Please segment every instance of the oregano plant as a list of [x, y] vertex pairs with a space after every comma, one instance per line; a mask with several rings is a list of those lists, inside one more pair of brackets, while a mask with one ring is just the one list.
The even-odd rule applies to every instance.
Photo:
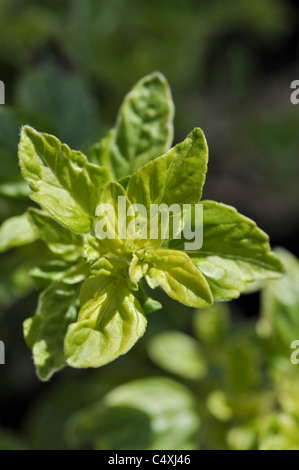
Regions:
[[[208, 148], [204, 133], [198, 128], [194, 129], [184, 141], [172, 147], [174, 106], [167, 80], [159, 73], [154, 73], [140, 80], [124, 99], [115, 126], [102, 141], [92, 147], [88, 157], [62, 143], [54, 136], [39, 132], [28, 126], [22, 127], [19, 148], [19, 161], [22, 174], [29, 184], [31, 191], [30, 198], [41, 207], [32, 207], [23, 215], [6, 221], [0, 229], [0, 245], [9, 248], [41, 240], [47, 245], [48, 254], [40, 265], [31, 270], [30, 274], [41, 292], [35, 314], [24, 322], [24, 334], [26, 342], [31, 349], [38, 376], [43, 380], [48, 380], [52, 374], [67, 365], [77, 368], [101, 367], [129, 351], [144, 333], [149, 313], [161, 308], [160, 303], [148, 296], [148, 288], [154, 289], [159, 286], [172, 298], [190, 307], [204, 308], [216, 301], [226, 301], [237, 297], [256, 279], [278, 278], [284, 270], [280, 261], [271, 251], [267, 235], [250, 219], [240, 214], [232, 207], [212, 201], [200, 201], [207, 170]], [[161, 213], [151, 214], [151, 206], [173, 207], [174, 204], [181, 212], [179, 229], [164, 233]], [[190, 239], [183, 230], [185, 220], [182, 214], [186, 207], [192, 234], [201, 229], [203, 239], [200, 248], [186, 250]], [[152, 238], [150, 228], [154, 218], [158, 225], [158, 236]], [[125, 203], [126, 221], [120, 220], [120, 202]], [[142, 206], [146, 211], [145, 215], [136, 218], [136, 208]], [[202, 217], [196, 218], [196, 206], [201, 203]], [[110, 208], [114, 217], [110, 221], [109, 210], [104, 214], [99, 208]], [[98, 223], [107, 236], [99, 236]], [[169, 213], [169, 222], [175, 216]]]

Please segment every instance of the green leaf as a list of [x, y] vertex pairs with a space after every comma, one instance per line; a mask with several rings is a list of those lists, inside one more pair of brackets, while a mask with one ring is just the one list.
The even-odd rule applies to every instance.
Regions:
[[91, 367], [99, 367], [110, 362], [128, 351], [144, 333], [146, 326], [146, 319], [140, 304], [128, 287], [125, 280], [106, 276], [94, 276], [86, 280], [82, 287], [80, 296], [81, 308], [77, 322], [69, 326], [65, 341], [65, 351], [67, 362], [70, 366], [78, 368]]
[[80, 261], [74, 264], [61, 260], [52, 260], [44, 263], [39, 266], [34, 268], [30, 270], [29, 274], [35, 282], [38, 288], [42, 290], [46, 288], [53, 282], [62, 282], [68, 284], [76, 284], [85, 280], [89, 276], [90, 272], [90, 268], [84, 261]]
[[259, 438], [259, 450], [271, 450], [269, 451], [278, 450], [299, 450], [299, 437], [298, 420], [291, 415], [288, 415], [284, 413], [280, 413], [275, 410], [275, 413], [272, 413], [264, 418], [263, 427], [261, 430]]
[[66, 260], [71, 261], [78, 259], [82, 253], [83, 247], [83, 241], [82, 237], [65, 228], [59, 224], [48, 214], [42, 211], [36, 209], [30, 208], [28, 212], [29, 218], [40, 238], [46, 243], [48, 247], [53, 253], [62, 257]]
[[256, 388], [261, 382], [261, 377], [262, 363], [264, 359], [254, 341], [249, 337], [250, 327], [248, 324], [247, 327], [242, 334], [231, 336], [230, 339], [222, 349], [222, 358], [218, 359], [223, 367], [223, 378], [225, 382], [225, 388], [230, 390], [232, 394], [235, 394], [235, 397], [256, 390]]
[[254, 450], [256, 447], [256, 440], [257, 438], [255, 430], [250, 427], [250, 425], [245, 425], [243, 426], [237, 426], [230, 429], [227, 435], [227, 441], [231, 450]]
[[77, 314], [77, 310], [76, 306], [80, 284], [70, 285], [62, 283], [52, 283], [40, 296], [37, 309], [35, 316], [28, 318], [23, 325], [25, 339], [27, 344], [33, 351], [33, 357], [37, 372], [41, 380], [48, 380], [57, 371], [65, 366], [65, 360], [63, 348], [64, 340], [67, 329], [70, 324], [76, 320]]
[[[283, 271], [282, 265], [278, 258], [271, 251], [268, 236], [250, 219], [238, 213], [235, 208], [212, 201], [203, 201], [203, 245], [199, 250], [187, 252], [194, 263], [203, 273], [208, 281], [215, 300], [222, 300], [231, 299], [239, 296], [241, 292], [245, 290], [248, 282], [258, 279], [276, 278], [280, 276]], [[183, 250], [186, 241], [182, 235], [181, 239], [169, 241], [169, 248]], [[192, 232], [195, 228], [194, 211], [193, 210]]]
[[284, 264], [287, 273], [280, 279], [267, 282], [262, 292], [262, 298], [261, 317], [258, 327], [258, 332], [264, 337], [270, 339], [275, 351], [290, 357], [290, 345], [292, 341], [299, 338], [299, 292], [298, 288], [299, 282], [299, 260], [285, 249], [280, 248], [274, 251]]
[[127, 190], [127, 189], [131, 176], [127, 176], [123, 178], [122, 178], [117, 182], [122, 185], [125, 190]]
[[166, 331], [155, 336], [151, 339], [148, 345], [148, 349], [149, 355], [153, 362], [163, 369], [186, 379], [197, 380], [202, 378], [206, 372], [206, 364], [204, 359], [198, 342], [191, 337], [183, 333], [176, 331]]
[[196, 268], [188, 256], [184, 253], [173, 250], [162, 249], [157, 252], [159, 257], [148, 271], [147, 278], [158, 282], [168, 295], [178, 301], [188, 306], [202, 308], [209, 306], [213, 303], [213, 298], [208, 283], [200, 270]]
[[151, 450], [167, 449], [172, 450], [192, 449], [194, 445], [195, 435], [200, 425], [200, 419], [196, 411], [194, 400], [188, 389], [173, 380], [158, 377], [138, 380], [119, 386], [106, 395], [101, 402], [78, 413], [70, 423], [69, 430], [74, 441], [83, 444], [93, 444], [95, 449], [120, 450], [132, 449]]
[[230, 325], [230, 312], [229, 305], [224, 302], [215, 302], [211, 307], [201, 310], [196, 311], [194, 314], [194, 321], [193, 319], [194, 331], [196, 336], [202, 344], [212, 345], [218, 344], [226, 338], [228, 334]]
[[82, 255], [85, 260], [89, 263], [93, 263], [98, 259], [109, 251], [107, 248], [100, 239], [99, 239], [94, 235], [90, 233], [83, 236], [83, 247], [84, 247]]
[[22, 215], [13, 217], [7, 220], [1, 225], [0, 230], [0, 252], [3, 252], [11, 248], [28, 244], [34, 242], [38, 237], [38, 233], [34, 229], [26, 212]]
[[89, 163], [84, 155], [79, 152], [73, 151], [67, 146], [51, 135], [39, 133], [28, 126], [23, 126], [19, 148], [19, 157], [22, 174], [28, 181], [33, 192], [31, 198], [38, 203], [52, 215], [56, 220], [67, 228], [78, 233], [86, 233], [91, 230], [95, 217], [95, 213], [102, 187], [110, 178], [107, 170]]
[[112, 253], [108, 253], [103, 257], [99, 258], [96, 262], [91, 265], [91, 274], [98, 276], [103, 276], [101, 275], [116, 277], [121, 274], [126, 275], [128, 267], [128, 261], [121, 258], [117, 256]]
[[147, 263], [140, 261], [138, 257], [137, 257], [134, 253], [130, 264], [128, 273], [130, 278], [131, 282], [136, 283], [138, 283], [141, 279], [147, 272], [149, 266]]
[[109, 134], [104, 143], [100, 148], [98, 159], [101, 165], [106, 165], [113, 176], [118, 179], [131, 174], [138, 168], [153, 159], [165, 153], [169, 148], [171, 144], [173, 136], [173, 125], [172, 125], [174, 110], [171, 94], [167, 81], [161, 74], [156, 72], [141, 79], [126, 97], [120, 109], [115, 128], [115, 131]]
[[207, 169], [208, 151], [206, 140], [201, 130], [196, 127], [183, 142], [177, 145], [164, 155], [148, 163], [142, 167], [135, 173], [131, 177], [127, 190], [129, 200], [133, 203], [139, 203], [144, 205], [149, 213], [151, 204], [165, 204], [169, 206], [176, 204], [181, 205], [191, 203], [197, 203], [200, 199]]
[[208, 411], [217, 419], [224, 422], [231, 420], [233, 416], [233, 411], [229, 403], [225, 394], [222, 390], [214, 390], [210, 392], [207, 398], [207, 403], [206, 403]]
[[25, 259], [23, 252], [21, 255], [18, 250], [14, 250], [13, 253], [9, 253], [8, 256], [1, 257], [0, 262], [0, 305], [1, 309], [8, 307], [16, 302], [21, 298], [26, 296], [28, 293], [34, 289], [34, 284], [28, 275], [28, 271], [32, 267], [30, 259]]
[[30, 424], [26, 426], [26, 433], [32, 447], [36, 450], [42, 449], [43, 450], [64, 450], [69, 449], [70, 445], [69, 420], [74, 414], [88, 406], [109, 388], [109, 380], [96, 377], [97, 374], [92, 374], [85, 376], [83, 381], [81, 374], [68, 375], [65, 380], [57, 381], [57, 386], [51, 387], [43, 387], [48, 389], [41, 399], [37, 399], [31, 405], [30, 420]]
[[138, 284], [138, 291], [134, 293], [141, 305], [143, 310], [146, 315], [154, 312], [158, 310], [162, 309], [162, 304], [158, 301], [148, 296], [145, 290], [144, 281], [141, 280]]
[[[160, 377], [137, 380], [120, 386], [110, 392], [104, 399], [105, 406], [130, 406], [146, 413], [151, 417], [152, 425], [152, 429], [155, 430], [152, 442], [150, 448], [155, 449], [185, 448], [190, 442], [194, 438], [194, 434], [199, 427], [199, 418], [195, 409], [195, 405], [193, 397], [189, 390], [182, 385], [170, 379]], [[179, 434], [176, 429], [180, 429]], [[160, 426], [156, 425], [160, 422]]]
[[88, 158], [90, 162], [99, 166], [104, 166], [108, 168], [109, 166], [110, 174], [114, 176], [114, 168], [110, 165], [110, 161], [111, 155], [110, 156], [111, 149], [111, 145], [112, 147], [115, 137], [115, 129], [111, 129], [107, 134], [101, 141], [97, 143], [92, 146], [89, 152]]
[[1, 308], [10, 306], [17, 302], [19, 299], [24, 297], [34, 290], [34, 284], [28, 273], [37, 263], [42, 263], [49, 257], [49, 253], [45, 246], [39, 242], [36, 242], [29, 245], [21, 246], [14, 249], [2, 255], [0, 261], [0, 304]]

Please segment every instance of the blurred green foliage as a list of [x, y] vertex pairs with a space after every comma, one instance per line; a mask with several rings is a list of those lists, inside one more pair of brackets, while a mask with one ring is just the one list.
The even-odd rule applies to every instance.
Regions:
[[[298, 115], [296, 107], [290, 104], [289, 85], [296, 75], [294, 60], [281, 69], [278, 60], [285, 61], [281, 47], [287, 49], [296, 29], [295, 13], [289, 4], [280, 0], [216, 0], [210, 1], [178, 0], [174, 1], [116, 0], [109, 2], [102, 0], [60, 0], [39, 2], [35, 0], [2, 0], [0, 8], [0, 50], [1, 79], [6, 82], [7, 104], [27, 109], [21, 119], [38, 130], [51, 132], [75, 149], [86, 150], [89, 144], [103, 136], [111, 126], [122, 98], [133, 83], [154, 70], [163, 72], [171, 84], [177, 106], [175, 127], [177, 131], [176, 142], [182, 140], [192, 127], [199, 125], [205, 129], [214, 159], [210, 172], [212, 176], [206, 189], [208, 198], [220, 201], [226, 194], [226, 202], [238, 206], [241, 212], [249, 213], [258, 222], [262, 219], [266, 230], [279, 234], [292, 229], [295, 214], [298, 210], [297, 186], [298, 166]], [[274, 207], [278, 208], [283, 225], [277, 226]], [[256, 197], [249, 202], [246, 194], [253, 188]], [[267, 65], [273, 56], [273, 64]], [[35, 117], [28, 116], [29, 110]]]
[[[53, 133], [70, 145], [84, 151], [110, 128], [123, 95], [141, 77], [157, 69], [164, 73], [172, 86], [176, 104], [176, 141], [181, 140], [192, 127], [199, 125], [206, 130], [213, 157], [205, 197], [231, 203], [257, 220], [272, 234], [291, 235], [298, 224], [298, 110], [289, 103], [289, 85], [296, 77], [295, 58], [285, 63], [283, 57], [296, 28], [294, 13], [287, 2], [276, 0], [200, 0], [153, 1], [137, 0], [42, 0], [0, 0], [0, 78], [6, 85], [6, 106], [0, 106], [0, 222], [24, 212], [28, 203], [28, 187], [20, 175], [17, 163], [17, 145], [20, 126], [27, 123], [43, 132]], [[37, 262], [46, 261], [48, 254], [41, 244], [38, 250], [34, 247], [15, 248], [0, 258], [0, 338], [5, 341], [8, 364], [0, 370], [0, 449], [16, 448], [51, 449], [76, 448], [151, 448], [155, 447], [213, 449], [299, 449], [298, 367], [290, 362], [290, 343], [299, 337], [298, 260], [289, 253], [280, 251], [288, 273], [282, 280], [267, 283], [262, 292], [260, 319], [248, 320], [237, 315], [235, 306], [220, 303], [210, 309], [194, 313], [163, 298], [164, 310], [153, 316], [149, 333], [131, 353], [97, 373], [64, 373], [49, 386], [41, 386], [36, 380], [20, 334], [22, 322], [37, 300], [27, 273]], [[137, 399], [147, 393], [155, 393], [158, 410], [151, 410]], [[165, 402], [165, 393], [178, 402], [173, 413], [173, 402]], [[169, 350], [159, 347], [159, 341], [165, 336]], [[126, 400], [126, 394], [133, 391], [136, 403]], [[175, 431], [178, 425], [181, 431], [179, 441]], [[172, 354], [180, 359], [170, 362]], [[269, 58], [274, 62], [268, 70]]]
[[[298, 318], [299, 313], [298, 290], [293, 290], [299, 274], [299, 261], [285, 250], [276, 250], [286, 267], [287, 273], [283, 279], [276, 281], [268, 281], [262, 291], [260, 320], [243, 320], [228, 308], [228, 304], [219, 303], [207, 309], [195, 311], [185, 319], [185, 332], [171, 329], [165, 329], [161, 317], [167, 310], [152, 316], [153, 327], [149, 328], [150, 334], [144, 337], [130, 353], [95, 374], [83, 372], [78, 376], [63, 377], [53, 387], [48, 387], [30, 407], [28, 417], [24, 424], [22, 440], [32, 449], [90, 448], [115, 450], [128, 449], [299, 449], [299, 410], [297, 392], [299, 384], [298, 367], [290, 362], [291, 342], [299, 336]], [[16, 446], [9, 436], [0, 433], [0, 445]], [[284, 289], [290, 294], [283, 303], [285, 315], [279, 315], [281, 294]], [[284, 329], [286, 317], [289, 323], [289, 330]], [[266, 297], [269, 302], [265, 312], [264, 304]]]

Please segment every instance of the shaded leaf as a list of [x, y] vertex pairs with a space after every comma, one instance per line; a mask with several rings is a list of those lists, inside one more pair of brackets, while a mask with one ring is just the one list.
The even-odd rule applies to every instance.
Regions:
[[75, 322], [77, 315], [77, 310], [76, 305], [79, 292], [79, 285], [70, 285], [62, 283], [52, 283], [40, 296], [36, 314], [26, 320], [23, 325], [24, 334], [27, 345], [32, 349], [34, 362], [38, 376], [43, 380], [49, 380], [52, 375], [66, 365], [63, 348], [65, 334], [70, 323]]
[[44, 263], [30, 270], [29, 274], [36, 284], [39, 289], [43, 290], [49, 286], [53, 282], [61, 282], [67, 284], [76, 284], [85, 280], [89, 276], [90, 270], [88, 265], [84, 261], [80, 261], [76, 263], [72, 263], [61, 260], [52, 260]]

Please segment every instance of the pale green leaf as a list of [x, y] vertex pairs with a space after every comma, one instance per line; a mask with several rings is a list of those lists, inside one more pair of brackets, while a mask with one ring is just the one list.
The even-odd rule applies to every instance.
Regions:
[[248, 425], [242, 426], [234, 427], [230, 429], [227, 435], [227, 441], [231, 450], [254, 450], [256, 447], [257, 436], [255, 430]]
[[197, 380], [202, 378], [206, 372], [206, 365], [199, 343], [191, 337], [183, 333], [176, 331], [166, 331], [154, 336], [150, 341], [148, 345], [148, 352], [153, 362], [163, 369], [186, 379]]
[[184, 253], [173, 250], [162, 249], [157, 252], [159, 257], [150, 268], [147, 275], [149, 279], [158, 282], [168, 295], [178, 301], [188, 306], [201, 308], [209, 306], [213, 303], [213, 298], [208, 283], [200, 270], [196, 268], [188, 256]]
[[138, 168], [153, 159], [165, 153], [169, 148], [172, 142], [173, 134], [173, 122], [174, 108], [170, 90], [167, 81], [161, 74], [156, 72], [143, 78], [139, 81], [125, 98], [119, 113], [114, 131], [109, 134], [99, 149], [98, 160], [101, 165], [106, 165], [113, 176], [118, 179], [131, 174]]
[[231, 420], [233, 416], [233, 411], [229, 403], [225, 394], [222, 390], [213, 390], [208, 396], [206, 405], [209, 412], [217, 419], [224, 422]]
[[[223, 300], [238, 297], [240, 293], [246, 289], [247, 283], [257, 279], [278, 278], [284, 270], [278, 258], [271, 251], [268, 236], [250, 219], [240, 214], [233, 207], [211, 201], [203, 201], [203, 228], [203, 245], [199, 250], [187, 252], [191, 259], [207, 278], [215, 300]], [[169, 242], [169, 247], [173, 249], [184, 250], [185, 241], [183, 234], [181, 238]], [[194, 232], [196, 223], [193, 211], [192, 230]]]
[[165, 204], [169, 206], [173, 204], [180, 204], [197, 203], [200, 199], [207, 169], [208, 151], [206, 140], [201, 130], [196, 127], [183, 142], [175, 146], [164, 155], [146, 164], [134, 173], [131, 178], [127, 189], [128, 197], [132, 203], [139, 203], [144, 205], [149, 213], [151, 204]]
[[98, 259], [109, 251], [102, 241], [94, 235], [90, 233], [83, 236], [83, 251], [82, 255], [85, 260], [89, 263], [93, 263]]
[[38, 234], [30, 222], [30, 219], [27, 212], [22, 215], [13, 217], [7, 220], [1, 225], [0, 230], [0, 252], [3, 252], [11, 248], [28, 244], [33, 242], [38, 239]]
[[57, 371], [65, 366], [65, 361], [63, 347], [65, 334], [69, 325], [76, 320], [77, 314], [77, 310], [76, 305], [78, 297], [80, 284], [70, 285], [62, 283], [52, 283], [40, 296], [36, 314], [26, 320], [23, 325], [24, 334], [27, 345], [33, 350], [33, 357], [38, 376], [43, 380], [47, 380]]
[[78, 368], [91, 367], [99, 367], [110, 362], [128, 351], [144, 333], [146, 326], [146, 319], [140, 304], [128, 287], [124, 279], [105, 276], [95, 276], [88, 279], [83, 285], [80, 296], [81, 308], [77, 322], [69, 326], [65, 341], [65, 351], [67, 362], [70, 366]]
[[103, 186], [110, 178], [107, 169], [89, 163], [84, 155], [79, 152], [70, 150], [70, 148], [51, 135], [39, 133], [28, 126], [23, 126], [19, 148], [19, 160], [23, 176], [27, 179], [33, 192], [31, 198], [38, 203], [45, 209], [60, 223], [71, 230], [78, 233], [86, 233], [91, 230], [95, 217], [95, 213], [99, 200], [101, 190]]
[[130, 264], [128, 273], [129, 275], [130, 280], [134, 283], [138, 283], [141, 279], [147, 272], [149, 266], [148, 263], [141, 261], [140, 260], [134, 253]]
[[71, 261], [78, 259], [81, 255], [83, 248], [83, 241], [82, 237], [65, 228], [59, 224], [48, 214], [42, 211], [36, 209], [30, 208], [28, 213], [31, 223], [35, 228], [41, 239], [46, 243], [48, 247], [53, 253], [62, 257], [66, 260]]
[[77, 414], [71, 423], [70, 430], [73, 440], [82, 444], [93, 444], [95, 449], [122, 450], [131, 449], [152, 450], [167, 449], [180, 450], [193, 448], [196, 433], [200, 425], [200, 419], [197, 413], [193, 397], [189, 390], [177, 382], [165, 378], [155, 377], [138, 380], [119, 386], [106, 395], [101, 402]]

